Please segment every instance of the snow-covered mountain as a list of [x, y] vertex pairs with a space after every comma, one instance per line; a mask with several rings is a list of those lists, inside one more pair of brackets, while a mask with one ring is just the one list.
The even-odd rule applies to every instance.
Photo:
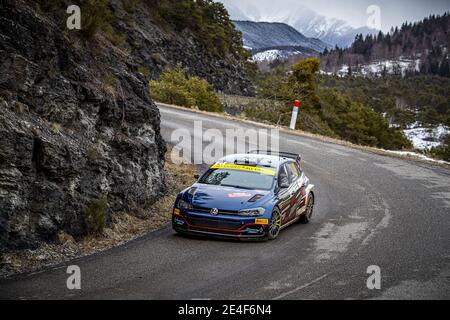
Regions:
[[261, 51], [261, 49], [272, 47], [281, 47], [292, 46], [308, 48], [318, 52], [323, 52], [327, 45], [320, 40], [312, 38], [308, 38], [289, 25], [282, 23], [255, 22], [247, 21], [233, 21], [237, 29], [242, 32], [245, 46], [250, 48], [254, 51]]
[[308, 36], [317, 38], [332, 46], [336, 46], [343, 48], [350, 46], [354, 42], [356, 34], [361, 34], [365, 35], [378, 32], [375, 30], [370, 30], [368, 27], [354, 28], [344, 21], [339, 19], [316, 15], [310, 19], [306, 19], [297, 20], [293, 26], [298, 30]]
[[365, 27], [359, 28], [354, 28], [346, 22], [342, 20], [323, 16], [308, 8], [299, 4], [296, 0], [293, 0], [282, 7], [275, 1], [263, 1], [263, 4], [260, 0], [251, 2], [247, 1], [243, 2], [234, 0], [219, 0], [224, 4], [233, 20], [245, 20], [259, 22], [280, 22], [288, 24], [307, 37], [319, 39], [333, 47], [337, 45], [340, 47], [347, 47], [352, 43], [358, 33], [366, 34], [379, 32]]

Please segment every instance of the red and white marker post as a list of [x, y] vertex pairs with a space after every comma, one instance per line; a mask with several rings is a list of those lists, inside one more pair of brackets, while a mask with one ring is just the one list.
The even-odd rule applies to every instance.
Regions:
[[300, 102], [299, 100], [295, 100], [294, 103], [293, 111], [291, 121], [290, 128], [291, 130], [295, 130], [296, 128], [297, 119], [299, 111], [300, 106]]

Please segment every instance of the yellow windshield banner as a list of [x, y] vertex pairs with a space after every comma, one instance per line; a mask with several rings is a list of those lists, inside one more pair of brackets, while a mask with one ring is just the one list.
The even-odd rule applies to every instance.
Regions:
[[292, 167], [296, 176], [298, 177], [299, 175], [296, 165], [293, 163], [292, 162]]
[[267, 175], [275, 176], [275, 169], [264, 168], [249, 166], [242, 165], [228, 164], [216, 164], [211, 167], [211, 169], [224, 169], [240, 171], [244, 171], [262, 174]]

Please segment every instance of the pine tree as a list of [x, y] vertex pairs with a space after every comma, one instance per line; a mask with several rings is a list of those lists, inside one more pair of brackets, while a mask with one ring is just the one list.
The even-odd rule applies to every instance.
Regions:
[[336, 48], [322, 55], [323, 65], [336, 69], [344, 64], [349, 64], [358, 61], [362, 63], [370, 63], [376, 60], [390, 59], [402, 56], [414, 59], [421, 54], [421, 64], [420, 69], [422, 73], [447, 74], [447, 61], [448, 52], [441, 49], [445, 47], [449, 50], [450, 36], [450, 16], [448, 11], [443, 15], [431, 15], [420, 22], [404, 22], [400, 28], [396, 27], [391, 29], [391, 31], [385, 34], [381, 30], [376, 36], [368, 35], [365, 37], [361, 34], [356, 35], [353, 44], [347, 49]]
[[442, 61], [441, 64], [439, 71], [439, 75], [445, 77], [450, 77], [450, 64], [448, 59], [446, 59]]

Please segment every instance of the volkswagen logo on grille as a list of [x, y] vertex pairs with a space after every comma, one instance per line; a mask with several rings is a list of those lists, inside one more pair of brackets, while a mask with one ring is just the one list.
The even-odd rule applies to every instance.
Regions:
[[210, 214], [214, 216], [218, 215], [219, 211], [217, 208], [213, 208], [212, 210], [211, 208]]

